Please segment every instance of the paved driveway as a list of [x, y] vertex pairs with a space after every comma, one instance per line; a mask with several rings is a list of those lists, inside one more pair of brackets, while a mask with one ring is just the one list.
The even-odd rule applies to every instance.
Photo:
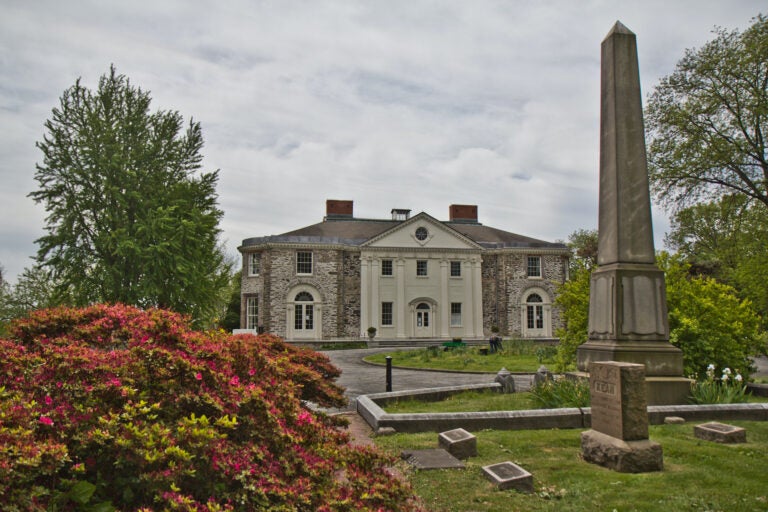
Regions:
[[[368, 364], [362, 361], [363, 358], [374, 353], [394, 351], [395, 349], [390, 348], [327, 351], [325, 353], [336, 366], [342, 370], [342, 374], [337, 383], [346, 389], [346, 394], [350, 399], [349, 409], [355, 410], [354, 399], [358, 396], [368, 394], [386, 392], [386, 370], [384, 366], [377, 366]], [[441, 372], [393, 368], [392, 375], [392, 391], [398, 391], [428, 388], [487, 383], [493, 382], [495, 374], [474, 374], [450, 372]], [[516, 383], [519, 389], [527, 389], [530, 384], [531, 376], [516, 376]], [[393, 366], [397, 365], [397, 361], [393, 359]]]

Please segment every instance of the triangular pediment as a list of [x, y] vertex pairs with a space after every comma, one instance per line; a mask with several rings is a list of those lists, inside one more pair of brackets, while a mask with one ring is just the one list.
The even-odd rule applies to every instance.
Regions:
[[361, 245], [362, 248], [409, 248], [482, 250], [482, 247], [470, 239], [427, 214], [422, 212], [373, 238]]

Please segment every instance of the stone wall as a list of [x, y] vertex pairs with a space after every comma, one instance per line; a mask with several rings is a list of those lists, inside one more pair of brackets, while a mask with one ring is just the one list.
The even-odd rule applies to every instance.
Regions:
[[[542, 278], [528, 278], [527, 273], [527, 261], [528, 253], [499, 251], [484, 254], [482, 263], [484, 327], [486, 336], [490, 336], [490, 327], [496, 325], [500, 328], [500, 335], [514, 337], [522, 336], [523, 330], [521, 322], [524, 309], [523, 301], [531, 289], [538, 288], [546, 292], [549, 298], [544, 300], [550, 303], [554, 300], [558, 287], [565, 280], [567, 260], [562, 255], [541, 255]], [[562, 326], [561, 314], [554, 305], [551, 310], [552, 334]]]
[[[247, 255], [243, 259], [242, 295], [259, 294], [259, 303], [260, 323], [266, 331], [282, 337], [286, 337], [287, 317], [286, 301], [293, 298], [288, 296], [296, 286], [305, 285], [312, 288], [315, 300], [322, 303], [322, 339], [330, 339], [342, 337], [359, 337], [360, 309], [360, 269], [359, 252], [339, 249], [312, 249], [313, 257], [313, 275], [296, 275], [295, 261], [297, 249], [289, 248], [270, 248], [262, 251], [261, 264], [261, 274], [257, 276], [247, 276]], [[245, 322], [244, 300], [241, 309], [241, 327]]]

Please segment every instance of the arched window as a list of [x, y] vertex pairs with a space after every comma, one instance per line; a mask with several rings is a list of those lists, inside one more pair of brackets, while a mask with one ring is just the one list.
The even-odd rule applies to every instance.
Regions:
[[[294, 329], [298, 331], [302, 330], [307, 331], [314, 329], [314, 308], [313, 304], [295, 304], [294, 309]], [[309, 292], [303, 291], [297, 294], [295, 298], [295, 302], [313, 302], [314, 300], [313, 296]]]
[[302, 291], [296, 295], [295, 300], [297, 302], [313, 302], [314, 300], [313, 296], [308, 292], [304, 291]]
[[526, 313], [527, 329], [544, 329], [544, 320], [543, 301], [541, 296], [536, 293], [531, 293], [526, 300]]

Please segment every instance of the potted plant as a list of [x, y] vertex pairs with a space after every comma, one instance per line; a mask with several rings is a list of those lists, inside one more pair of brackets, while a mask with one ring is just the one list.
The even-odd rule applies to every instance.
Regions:
[[373, 347], [378, 346], [378, 344], [374, 342], [374, 339], [378, 330], [374, 327], [372, 326], [367, 329], [368, 336], [369, 342], [368, 340], [368, 345], [369, 347]]

